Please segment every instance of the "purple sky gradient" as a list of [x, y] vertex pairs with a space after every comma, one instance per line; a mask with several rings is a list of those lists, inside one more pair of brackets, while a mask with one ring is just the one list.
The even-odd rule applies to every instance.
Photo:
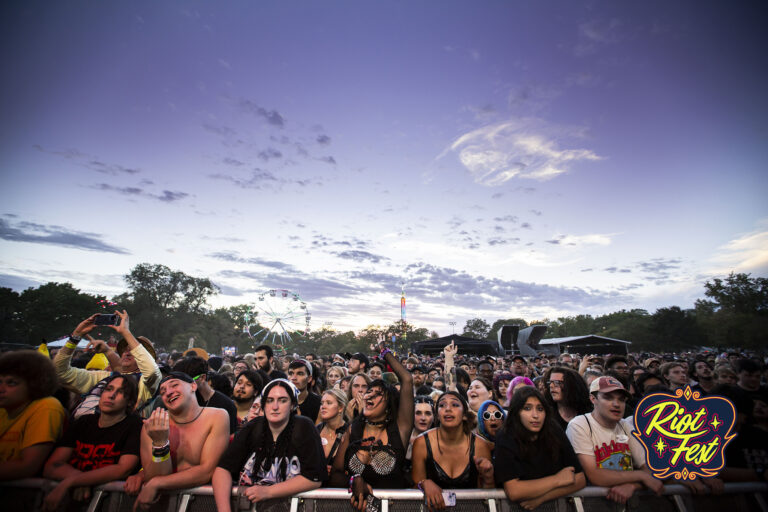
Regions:
[[326, 322], [353, 329], [399, 319], [400, 281], [406, 281], [409, 321], [445, 333], [470, 317], [540, 319], [580, 313], [600, 314], [626, 308], [691, 307], [707, 279], [734, 271], [768, 275], [768, 124], [768, 71], [765, 60], [767, 10], [763, 2], [688, 1], [678, 2], [341, 2], [7, 2], [0, 7], [3, 64], [0, 139], [0, 285], [20, 290], [46, 281], [70, 281], [86, 291], [110, 295], [125, 290], [120, 277], [140, 262], [162, 263], [193, 275], [210, 277], [223, 288], [214, 305], [246, 303], [268, 288], [289, 288], [306, 299], [316, 329]]

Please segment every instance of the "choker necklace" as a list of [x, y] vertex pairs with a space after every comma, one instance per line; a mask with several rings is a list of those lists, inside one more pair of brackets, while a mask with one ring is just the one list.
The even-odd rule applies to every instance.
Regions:
[[205, 407], [201, 407], [200, 410], [196, 416], [191, 420], [183, 422], [181, 422], [174, 420], [174, 422], [178, 425], [183, 425], [191, 423], [195, 421], [199, 418], [202, 413]]
[[367, 419], [365, 420], [366, 424], [373, 426], [382, 426], [386, 424], [386, 422], [385, 420], [379, 421], [372, 421]]

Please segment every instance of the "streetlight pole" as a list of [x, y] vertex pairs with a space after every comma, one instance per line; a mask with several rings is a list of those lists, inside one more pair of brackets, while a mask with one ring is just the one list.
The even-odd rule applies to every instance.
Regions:
[[456, 335], [455, 334], [455, 326], [457, 322], [453, 321], [452, 321], [448, 324], [452, 326], [452, 334]]

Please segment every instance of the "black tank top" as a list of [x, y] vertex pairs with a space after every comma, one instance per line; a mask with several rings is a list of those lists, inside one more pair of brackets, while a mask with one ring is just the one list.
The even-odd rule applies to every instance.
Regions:
[[460, 489], [477, 488], [478, 472], [474, 462], [475, 444], [475, 435], [471, 434], [468, 464], [460, 475], [454, 478], [450, 477], [437, 462], [434, 458], [428, 433], [424, 435], [427, 452], [426, 465], [426, 477], [443, 489]]
[[[350, 440], [345, 455], [345, 468], [350, 475], [362, 475], [365, 481], [375, 489], [403, 489], [407, 487], [406, 477], [404, 468], [406, 451], [402, 443], [397, 425], [394, 421], [386, 428], [388, 441], [386, 445], [379, 443], [364, 447], [362, 446], [364, 427], [364, 421], [357, 419], [352, 422], [350, 429]], [[364, 464], [357, 456], [357, 452], [361, 450], [368, 450], [370, 454], [370, 463]]]

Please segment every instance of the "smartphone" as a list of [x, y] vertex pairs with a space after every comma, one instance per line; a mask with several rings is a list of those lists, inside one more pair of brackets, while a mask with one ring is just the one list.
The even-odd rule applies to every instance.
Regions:
[[442, 495], [444, 503], [446, 507], [452, 507], [456, 506], [456, 497], [455, 492], [447, 491], [442, 491]]
[[376, 497], [371, 494], [367, 496], [366, 503], [366, 512], [381, 512], [381, 499]]
[[94, 321], [94, 325], [119, 325], [120, 316], [114, 314], [100, 314], [95, 317]]

